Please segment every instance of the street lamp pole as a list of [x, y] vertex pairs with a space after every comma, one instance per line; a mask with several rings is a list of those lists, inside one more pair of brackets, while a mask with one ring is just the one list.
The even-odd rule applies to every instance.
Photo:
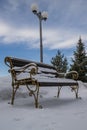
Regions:
[[[43, 50], [42, 37], [42, 21], [40, 17], [39, 20], [40, 25], [39, 23], [40, 27], [40, 62], [43, 62]], [[41, 13], [40, 12], [40, 14], [41, 14]]]
[[48, 17], [47, 11], [46, 13], [45, 11], [41, 13], [42, 12], [38, 11], [38, 6], [36, 4], [32, 4], [31, 8], [33, 13], [39, 18], [39, 24], [40, 28], [39, 26], [40, 32], [40, 62], [43, 62], [43, 50], [42, 37], [42, 20], [45, 20], [45, 22]]

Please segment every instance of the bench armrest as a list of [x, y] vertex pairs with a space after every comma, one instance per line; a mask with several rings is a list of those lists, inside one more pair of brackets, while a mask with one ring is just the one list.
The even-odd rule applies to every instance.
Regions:
[[[18, 77], [20, 77], [20, 79], [24, 77], [22, 76], [24, 76], [25, 79], [26, 75], [26, 72], [28, 74], [28, 78], [32, 78], [33, 75], [37, 74], [38, 70], [38, 68], [36, 64], [34, 63], [30, 63], [21, 67], [14, 67], [8, 71], [11, 72], [12, 76], [15, 80], [18, 80]], [[29, 76], [29, 74], [30, 74], [30, 75]], [[24, 74], [24, 75], [23, 75], [23, 74]]]
[[78, 72], [76, 71], [70, 71], [65, 74], [65, 78], [68, 78], [76, 80], [78, 79]]

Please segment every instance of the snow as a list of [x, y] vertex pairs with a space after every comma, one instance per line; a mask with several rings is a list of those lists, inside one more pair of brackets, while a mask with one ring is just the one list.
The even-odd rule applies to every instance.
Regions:
[[40, 95], [39, 99], [40, 103], [43, 107], [42, 109], [36, 109], [34, 106], [34, 101], [33, 97], [28, 96], [28, 92], [26, 88], [25, 87], [21, 87], [18, 91], [16, 95], [15, 101], [13, 106], [9, 104], [11, 96], [11, 80], [10, 76], [5, 76], [7, 77], [0, 77], [0, 130], [87, 130], [87, 87], [87, 83], [85, 83], [85, 84], [80, 81], [79, 82], [80, 87], [79, 90], [79, 97], [80, 95], [81, 99], [75, 99], [75, 96], [73, 92], [72, 93], [69, 87], [63, 87], [59, 99], [56, 96], [57, 92], [57, 88], [46, 88], [44, 87], [40, 89]]

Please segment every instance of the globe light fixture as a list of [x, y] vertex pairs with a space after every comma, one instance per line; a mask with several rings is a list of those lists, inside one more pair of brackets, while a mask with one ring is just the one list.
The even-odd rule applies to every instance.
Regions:
[[37, 4], [32, 4], [31, 7], [31, 9], [33, 13], [37, 13], [38, 12], [38, 8]]

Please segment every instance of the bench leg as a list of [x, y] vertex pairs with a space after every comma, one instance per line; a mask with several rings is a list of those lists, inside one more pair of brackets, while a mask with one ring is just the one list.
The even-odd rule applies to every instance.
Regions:
[[58, 86], [57, 98], [58, 96], [59, 98], [60, 92], [60, 91], [62, 87]]
[[78, 93], [78, 91], [79, 87], [77, 85], [77, 89], [75, 89], [76, 100], [77, 99], [79, 98]]
[[37, 90], [36, 94], [34, 93], [35, 105], [36, 108], [40, 107], [39, 106], [38, 98], [39, 92], [39, 90]]
[[17, 90], [19, 87], [19, 85], [17, 85], [14, 89], [14, 85], [12, 85], [13, 91], [12, 89], [12, 94], [11, 103], [13, 106], [14, 102], [15, 95], [17, 91]]
[[70, 89], [73, 89], [71, 90], [75, 92], [76, 99], [77, 99], [79, 98], [78, 94], [79, 86], [75, 86]]
[[39, 106], [38, 98], [39, 94], [39, 85], [33, 85], [36, 87], [35, 90], [31, 90], [30, 86], [28, 85], [26, 85], [28, 90], [29, 90], [31, 96], [32, 94], [34, 97], [35, 103], [35, 107], [38, 108]]

